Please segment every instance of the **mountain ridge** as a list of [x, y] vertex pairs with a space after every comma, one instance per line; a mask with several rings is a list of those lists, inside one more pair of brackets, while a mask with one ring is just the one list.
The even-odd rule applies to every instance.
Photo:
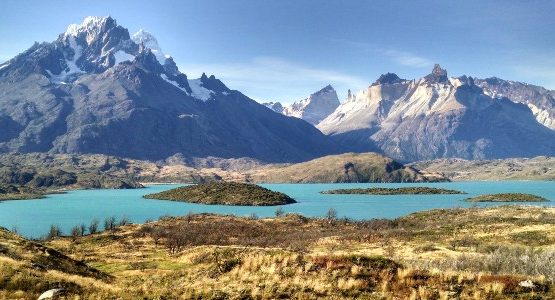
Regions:
[[530, 103], [513, 101], [506, 97], [490, 97], [479, 84], [483, 82], [470, 77], [447, 77], [447, 71], [436, 64], [431, 73], [421, 79], [403, 80], [393, 73], [384, 74], [373, 84], [366, 89], [354, 94], [350, 93], [347, 99], [330, 115], [316, 126], [320, 130], [344, 145], [352, 145], [359, 151], [377, 151], [404, 162], [447, 157], [456, 157], [468, 159], [501, 158], [524, 156], [555, 155], [555, 132], [537, 122], [537, 115], [530, 108]]

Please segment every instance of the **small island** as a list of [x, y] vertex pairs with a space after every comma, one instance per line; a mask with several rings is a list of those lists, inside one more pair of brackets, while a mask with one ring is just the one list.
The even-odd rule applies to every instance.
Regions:
[[320, 192], [323, 194], [358, 194], [381, 195], [401, 195], [405, 194], [418, 195], [441, 194], [466, 194], [460, 191], [440, 188], [422, 187], [403, 187], [401, 188], [364, 188], [342, 189], [337, 189], [325, 191]]
[[497, 194], [488, 194], [470, 198], [463, 200], [469, 202], [548, 202], [549, 200], [542, 197], [530, 194], [520, 193], [501, 193]]
[[35, 199], [44, 198], [44, 192], [29, 187], [12, 185], [8, 185], [6, 186], [0, 186], [0, 201], [5, 200], [18, 200]]
[[145, 195], [144, 198], [151, 199], [178, 201], [212, 205], [225, 205], [248, 206], [269, 206], [282, 205], [296, 203], [295, 200], [283, 193], [274, 191], [252, 184], [229, 182], [212, 182], [176, 188], [163, 192]]

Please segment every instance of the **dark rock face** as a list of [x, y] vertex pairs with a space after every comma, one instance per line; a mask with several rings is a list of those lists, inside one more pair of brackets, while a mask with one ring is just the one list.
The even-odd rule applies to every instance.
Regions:
[[239, 92], [228, 89], [221, 81], [212, 76], [191, 81], [180, 71], [170, 57], [162, 57], [151, 49], [130, 39], [128, 31], [109, 18], [86, 18], [83, 24], [71, 27], [54, 42], [34, 45], [28, 50], [0, 66], [0, 125], [5, 125], [0, 135], [0, 152], [98, 153], [142, 159], [157, 160], [178, 154], [188, 157], [250, 157], [271, 162], [288, 162], [301, 161], [342, 150], [336, 143], [305, 122], [273, 113]]
[[399, 83], [400, 83], [406, 80], [399, 78], [396, 74], [392, 73], [385, 73], [387, 74], [382, 74], [372, 85], [390, 84]]
[[431, 74], [428, 75], [424, 77], [427, 83], [444, 83], [448, 82], [447, 72], [446, 70], [441, 68], [440, 64], [435, 64]]

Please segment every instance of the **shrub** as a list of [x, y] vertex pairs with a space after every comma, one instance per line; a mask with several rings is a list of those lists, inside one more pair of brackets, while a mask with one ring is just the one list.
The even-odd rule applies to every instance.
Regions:
[[94, 234], [97, 233], [98, 229], [98, 225], [99, 223], [97, 219], [93, 219], [90, 223], [88, 227], [88, 230], [90, 234]]

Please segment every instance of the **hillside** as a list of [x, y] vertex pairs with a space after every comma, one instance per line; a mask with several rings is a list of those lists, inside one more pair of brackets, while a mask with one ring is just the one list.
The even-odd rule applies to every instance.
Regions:
[[450, 299], [551, 299], [555, 296], [553, 250], [555, 212], [553, 208], [506, 206], [497, 208], [439, 209], [411, 214], [394, 220], [349, 221], [330, 218], [307, 218], [296, 215], [287, 215], [275, 218], [260, 219], [205, 214], [163, 219], [142, 225], [128, 225], [91, 235], [55, 238], [42, 245], [29, 241], [0, 229], [0, 299], [37, 299], [41, 292], [54, 288], [66, 288], [69, 299], [141, 299], [145, 298], [232, 299], [240, 298], [339, 299]]
[[385, 156], [374, 153], [347, 153], [345, 154], [328, 156], [301, 163], [283, 166], [270, 166], [266, 168], [261, 168], [249, 173], [249, 179], [254, 182], [281, 183], [333, 183], [356, 182], [417, 182], [444, 181], [444, 178], [431, 173], [423, 173], [413, 168], [405, 166]]

